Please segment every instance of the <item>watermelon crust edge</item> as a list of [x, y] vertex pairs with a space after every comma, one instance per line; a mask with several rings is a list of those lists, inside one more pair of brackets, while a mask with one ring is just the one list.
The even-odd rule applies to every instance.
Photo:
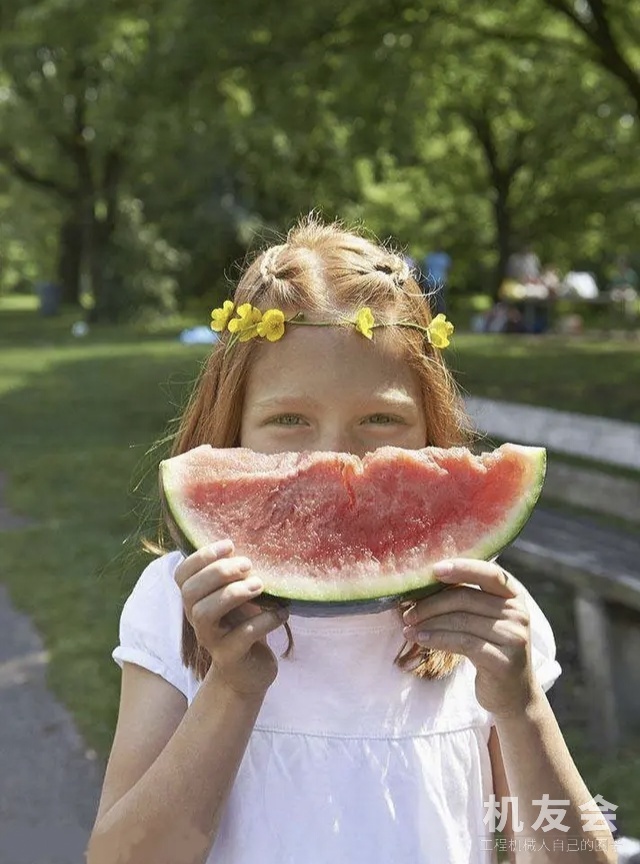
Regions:
[[[323, 615], [381, 611], [403, 601], [429, 595], [445, 587], [433, 574], [433, 565], [444, 557], [469, 558], [483, 560], [492, 560], [520, 534], [541, 494], [546, 471], [547, 454], [544, 448], [504, 444], [492, 453], [470, 458], [494, 460], [509, 456], [516, 458], [523, 471], [519, 494], [515, 496], [509, 509], [503, 511], [493, 531], [485, 531], [477, 543], [457, 548], [454, 555], [441, 555], [412, 569], [406, 568], [396, 574], [384, 574], [372, 579], [314, 581], [291, 572], [281, 578], [258, 566], [252, 571], [263, 580], [264, 592], [253, 601], [265, 606], [285, 605], [298, 614]], [[160, 462], [159, 483], [164, 519], [170, 534], [180, 551], [187, 555], [223, 536], [233, 536], [223, 531], [221, 536], [203, 539], [189, 522], [189, 516], [176, 500], [176, 490], [181, 484], [173, 471], [176, 461], [187, 454]], [[342, 457], [346, 454], [322, 454], [304, 454], [318, 457], [320, 462]], [[223, 452], [205, 445], [188, 452], [208, 450], [214, 459]], [[241, 543], [236, 545], [236, 553], [256, 559]], [[425, 448], [425, 451], [401, 451], [411, 457], [414, 453], [435, 452], [437, 448]], [[300, 459], [301, 454], [276, 454], [282, 458]], [[384, 450], [399, 452], [399, 448], [380, 448]], [[251, 453], [236, 448], [235, 453]], [[458, 453], [465, 448], [451, 448]], [[251, 474], [245, 471], [243, 478]]]

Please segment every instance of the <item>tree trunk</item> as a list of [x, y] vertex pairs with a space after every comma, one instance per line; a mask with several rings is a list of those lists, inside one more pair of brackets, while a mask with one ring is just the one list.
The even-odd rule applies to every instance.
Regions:
[[508, 260], [511, 253], [512, 220], [508, 202], [509, 188], [509, 183], [496, 182], [494, 178], [496, 196], [494, 205], [494, 209], [498, 255], [495, 274], [493, 296], [497, 300], [500, 287], [506, 276]]
[[522, 155], [525, 138], [522, 131], [515, 136], [511, 146], [511, 152], [507, 155], [498, 153], [498, 144], [489, 112], [484, 110], [480, 112], [466, 112], [462, 115], [476, 136], [481, 147], [486, 161], [489, 180], [495, 192], [494, 211], [498, 257], [493, 288], [493, 299], [497, 301], [500, 287], [506, 275], [508, 260], [511, 252], [512, 216], [509, 204], [509, 199], [512, 185], [518, 173], [524, 165], [524, 160]]
[[92, 319], [115, 323], [130, 311], [126, 309], [126, 299], [123, 295], [123, 283], [118, 274], [113, 253], [113, 242], [118, 216], [119, 183], [124, 163], [121, 150], [113, 149], [107, 153], [102, 169], [100, 187], [101, 195], [106, 205], [106, 213], [103, 219], [96, 219], [94, 206], [91, 212], [90, 235], [91, 239], [90, 270], [95, 303]]
[[113, 226], [107, 221], [94, 219], [90, 228], [91, 240], [89, 258], [89, 271], [95, 303], [90, 315], [90, 321], [97, 322], [116, 323], [122, 316], [124, 309], [120, 287], [110, 254], [110, 250], [113, 232]]
[[62, 288], [62, 304], [80, 306], [80, 296], [83, 250], [83, 230], [82, 217], [76, 212], [71, 212], [61, 226], [59, 236], [57, 279]]

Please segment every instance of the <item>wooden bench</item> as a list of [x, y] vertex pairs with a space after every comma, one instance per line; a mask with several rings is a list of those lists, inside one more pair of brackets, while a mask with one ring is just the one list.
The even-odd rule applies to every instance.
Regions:
[[614, 753], [625, 734], [640, 731], [640, 540], [633, 535], [605, 528], [587, 519], [538, 508], [521, 534], [501, 556], [503, 563], [516, 571], [520, 566], [573, 586], [574, 612], [579, 656], [587, 685], [592, 687], [593, 697], [589, 702], [591, 740], [608, 753]]
[[[542, 499], [520, 536], [499, 556], [506, 567], [526, 569], [571, 587], [579, 657], [587, 687], [592, 686], [593, 698], [589, 702], [591, 739], [605, 753], [613, 754], [626, 736], [640, 733], [640, 475], [617, 476], [599, 466], [583, 467], [562, 461], [562, 451], [587, 460], [594, 457], [600, 462], [640, 469], [640, 427], [612, 422], [609, 442], [626, 440], [627, 448], [606, 447], [607, 421], [588, 419], [582, 444], [578, 434], [566, 435], [572, 424], [576, 428], [584, 418], [550, 411], [545, 421], [543, 408], [535, 415], [527, 408], [521, 414], [517, 405], [511, 414], [497, 412], [492, 423], [491, 402], [480, 406], [479, 426], [485, 433], [516, 442], [545, 446], [560, 453], [550, 453], [547, 478]], [[594, 514], [626, 519], [631, 531], [605, 526], [590, 517], [551, 508], [556, 504], [584, 507]]]

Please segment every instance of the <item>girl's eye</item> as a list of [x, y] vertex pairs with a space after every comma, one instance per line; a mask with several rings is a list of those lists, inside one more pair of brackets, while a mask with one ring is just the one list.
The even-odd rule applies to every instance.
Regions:
[[366, 420], [366, 422], [371, 423], [378, 425], [386, 425], [400, 422], [399, 418], [395, 417], [391, 415], [381, 414], [375, 414], [369, 416]]
[[273, 418], [270, 422], [276, 425], [291, 426], [300, 425], [304, 422], [302, 417], [300, 415], [292, 414], [283, 414]]

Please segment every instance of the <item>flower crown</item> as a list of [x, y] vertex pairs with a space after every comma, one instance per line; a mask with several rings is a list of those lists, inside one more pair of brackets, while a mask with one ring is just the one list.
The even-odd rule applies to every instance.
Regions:
[[[441, 313], [436, 315], [429, 325], [425, 327], [409, 321], [402, 321], [390, 323], [377, 323], [369, 307], [360, 308], [354, 318], [341, 321], [322, 322], [305, 320], [303, 313], [298, 313], [287, 319], [280, 309], [272, 308], [262, 312], [248, 303], [241, 304], [237, 309], [232, 301], [226, 300], [222, 306], [211, 311], [211, 329], [216, 332], [229, 331], [232, 335], [227, 347], [231, 347], [236, 341], [245, 342], [255, 338], [265, 339], [270, 342], [275, 342], [281, 339], [288, 325], [305, 326], [352, 326], [367, 339], [372, 339], [374, 329], [392, 326], [419, 330], [431, 345], [439, 349], [447, 348], [455, 326]], [[233, 317], [236, 312], [238, 317]]]

